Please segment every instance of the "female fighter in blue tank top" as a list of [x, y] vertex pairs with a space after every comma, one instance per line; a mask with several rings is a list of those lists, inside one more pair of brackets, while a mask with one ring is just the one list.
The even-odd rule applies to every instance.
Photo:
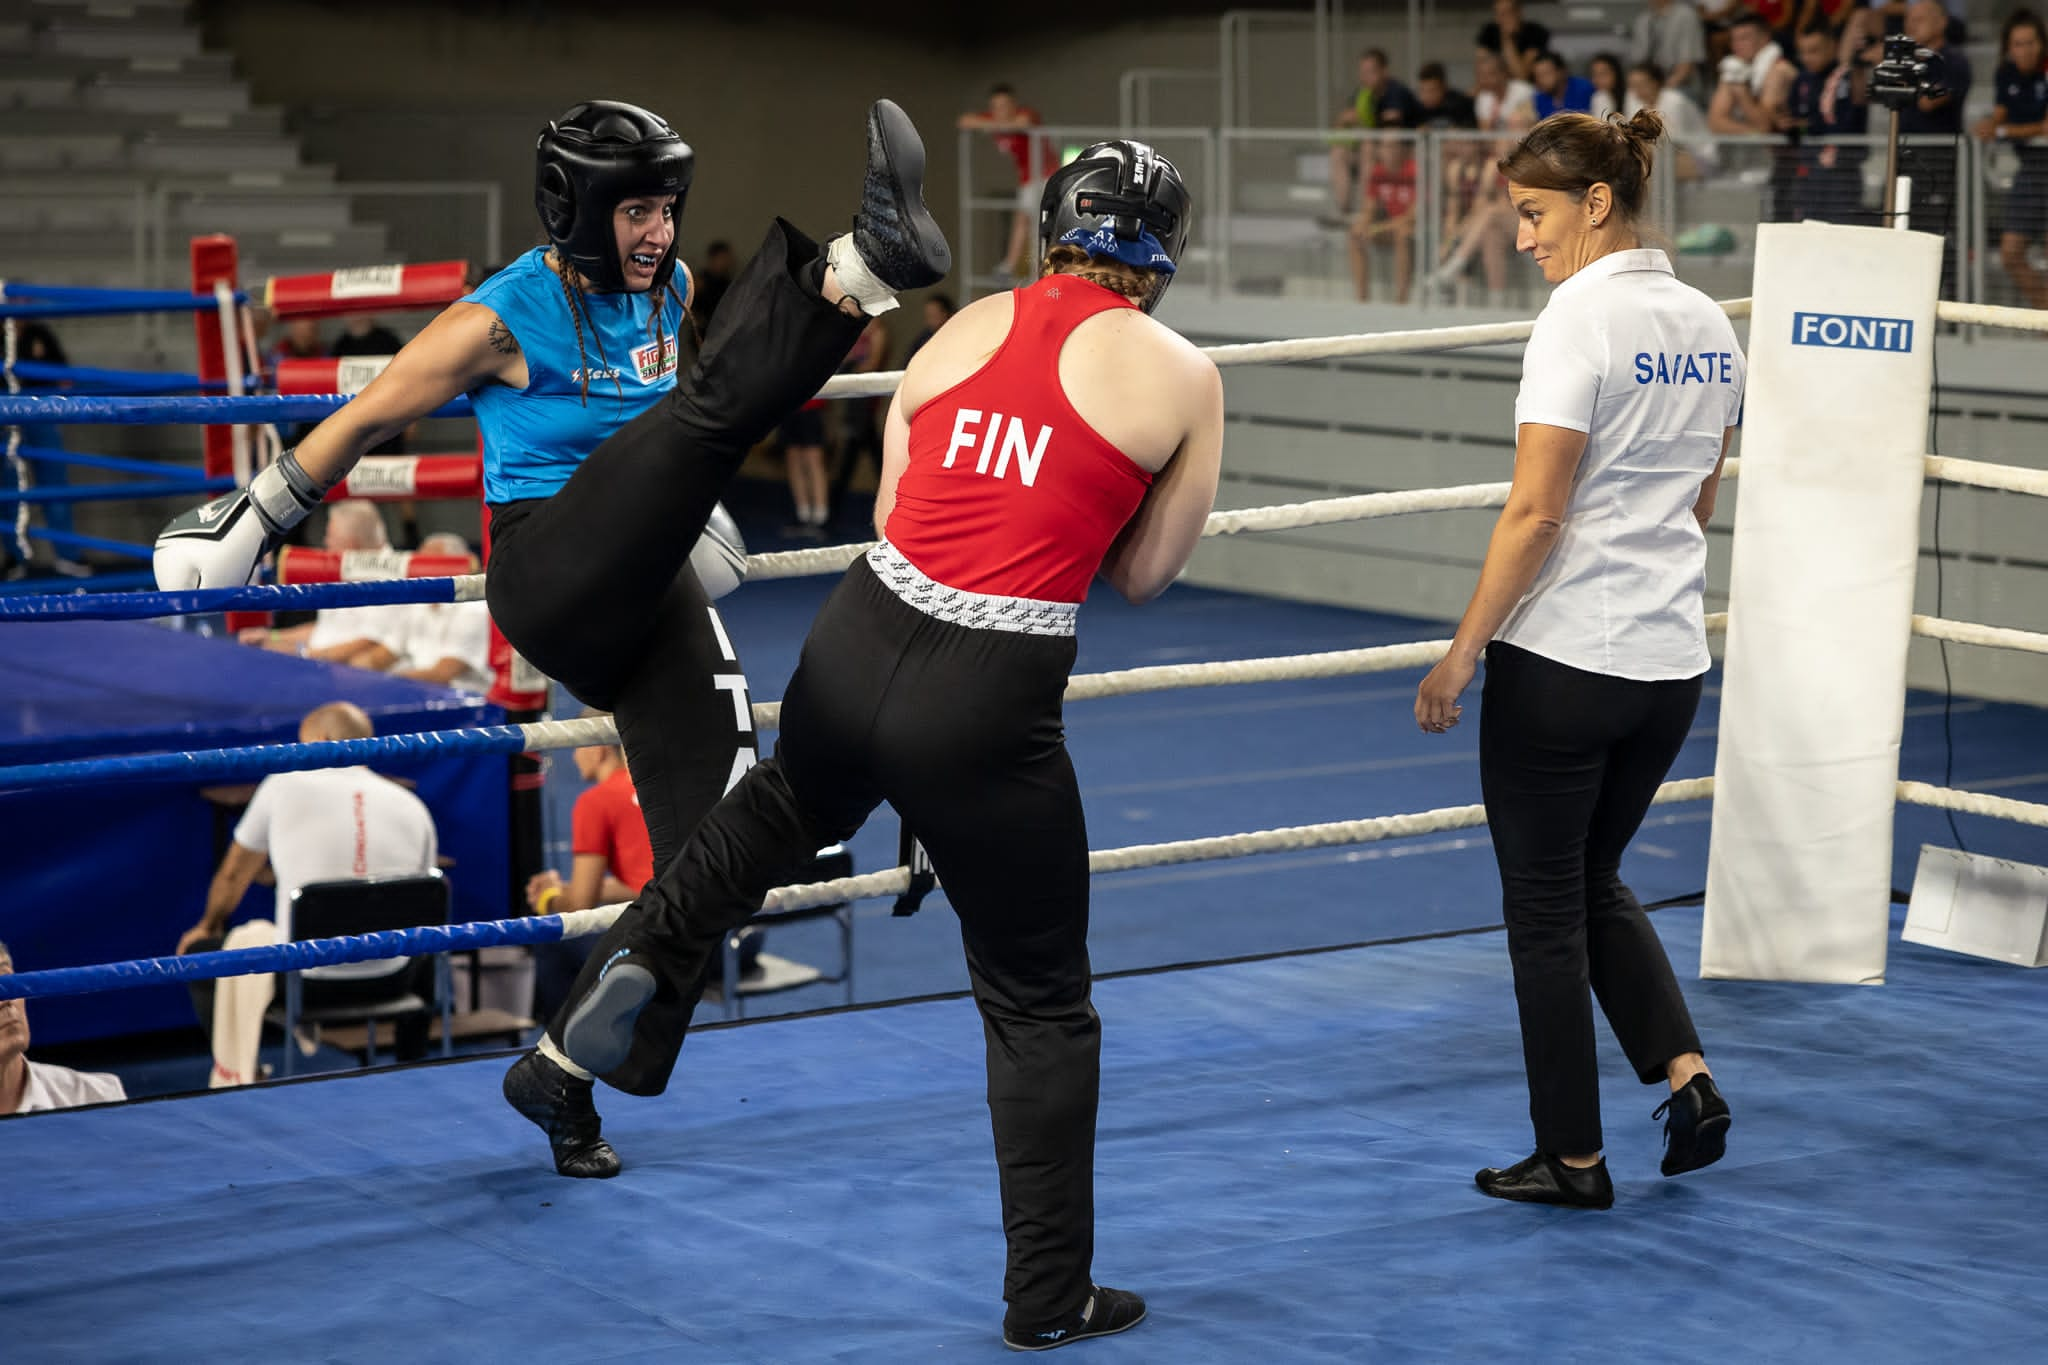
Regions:
[[[156, 570], [164, 588], [246, 584], [262, 555], [314, 508], [366, 450], [461, 393], [470, 393], [484, 431], [486, 500], [491, 512], [490, 612], [520, 654], [587, 704], [614, 713], [659, 870], [754, 755], [740, 666], [696, 573], [687, 571], [721, 492], [751, 447], [834, 374], [870, 316], [895, 306], [894, 292], [936, 283], [951, 265], [948, 247], [922, 202], [923, 145], [902, 110], [882, 100], [868, 114], [868, 172], [853, 230], [820, 247], [781, 219], [731, 288], [680, 383], [688, 273], [676, 285], [676, 220], [693, 171], [693, 152], [660, 118], [628, 104], [578, 104], [539, 136], [535, 201], [551, 245], [524, 255], [427, 326], [364, 391], [238, 492], [179, 516], [158, 540]], [[506, 1099], [547, 1133], [559, 1173], [609, 1177], [620, 1163], [601, 1135], [588, 1074], [562, 1062], [558, 1023], [506, 1076]], [[650, 1006], [645, 1040], [604, 1079], [629, 1093], [659, 1094], [671, 1072], [692, 1001], [670, 992]], [[729, 588], [739, 568], [713, 535], [696, 561]], [[593, 964], [642, 916], [636, 903], [597, 944]]]

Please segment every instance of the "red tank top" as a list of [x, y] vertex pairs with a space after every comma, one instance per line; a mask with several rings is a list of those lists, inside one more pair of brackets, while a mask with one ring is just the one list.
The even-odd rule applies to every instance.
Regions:
[[922, 406], [909, 423], [908, 460], [884, 534], [919, 571], [944, 586], [975, 593], [1069, 603], [1081, 603], [1112, 542], [1138, 508], [1153, 478], [1094, 430], [1068, 402], [1059, 379], [1059, 352], [1080, 323], [1107, 310], [1137, 306], [1109, 289], [1071, 276], [1051, 276], [1013, 293], [1015, 314], [1006, 340], [980, 370]]

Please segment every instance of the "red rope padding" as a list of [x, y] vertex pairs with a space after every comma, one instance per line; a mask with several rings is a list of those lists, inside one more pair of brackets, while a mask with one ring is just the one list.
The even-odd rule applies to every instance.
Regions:
[[355, 498], [381, 502], [414, 499], [476, 499], [482, 495], [482, 468], [480, 456], [469, 454], [430, 454], [415, 456], [364, 456], [343, 482], [329, 493], [328, 501]]
[[431, 554], [385, 550], [334, 552], [287, 546], [279, 552], [275, 582], [282, 584], [328, 583], [409, 578], [450, 577], [477, 573], [480, 567], [474, 556]]
[[461, 260], [410, 265], [363, 267], [311, 275], [273, 278], [266, 284], [265, 303], [279, 319], [336, 317], [353, 314], [438, 308], [453, 302], [466, 293], [467, 263]]
[[358, 393], [390, 363], [390, 357], [282, 359], [277, 363], [274, 381], [276, 392], [281, 395], [319, 395], [340, 394], [352, 396]]

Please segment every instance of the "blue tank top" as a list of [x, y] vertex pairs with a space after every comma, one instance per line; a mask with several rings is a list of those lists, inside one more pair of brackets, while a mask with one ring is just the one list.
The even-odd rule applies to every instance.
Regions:
[[[462, 299], [492, 309], [513, 334], [526, 361], [530, 381], [523, 390], [491, 381], [469, 394], [483, 435], [484, 500], [493, 504], [553, 495], [597, 445], [676, 386], [676, 339], [684, 323], [681, 306], [666, 302], [660, 330], [668, 338], [665, 347], [649, 326], [653, 306], [647, 293], [581, 294], [585, 316], [581, 354], [562, 279], [546, 265], [547, 247], [535, 247]], [[587, 402], [583, 393], [584, 365], [590, 371]], [[679, 268], [675, 292], [687, 289]]]

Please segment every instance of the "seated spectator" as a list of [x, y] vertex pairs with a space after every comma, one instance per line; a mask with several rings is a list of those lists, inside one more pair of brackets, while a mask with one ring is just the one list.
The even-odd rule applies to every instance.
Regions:
[[[81, 1072], [61, 1066], [30, 1061], [26, 1055], [31, 1040], [25, 999], [0, 1000], [0, 1115], [11, 1115], [122, 1101], [127, 1098], [120, 1079], [112, 1074]], [[0, 975], [12, 974], [15, 969], [8, 946], [0, 942]]]
[[1647, 0], [1644, 9], [1635, 20], [1630, 58], [1636, 68], [1651, 64], [1666, 73], [1661, 85], [1690, 94], [1697, 93], [1698, 81], [1706, 56], [1705, 36], [1700, 9], [1690, 0]]
[[[289, 942], [292, 892], [307, 883], [354, 878], [420, 875], [438, 866], [438, 839], [431, 813], [413, 792], [361, 765], [274, 774], [258, 785], [210, 884], [200, 920], [177, 941], [177, 954]], [[277, 986], [272, 974], [255, 974], [193, 984], [192, 993], [201, 1024], [210, 1032], [214, 1063], [209, 1083], [215, 1089], [255, 1081], [262, 1023]], [[326, 1006], [386, 998], [392, 991], [391, 976], [412, 973], [416, 990], [431, 993], [432, 958], [420, 957], [309, 968], [301, 972], [309, 1003]], [[301, 719], [300, 743], [371, 738], [375, 731], [367, 715], [353, 704], [338, 702], [319, 707]], [[250, 920], [229, 931], [226, 924], [267, 862], [275, 878], [274, 920]], [[424, 1014], [400, 1019], [397, 1054], [402, 1061], [425, 1055], [428, 1025]]]
[[1773, 40], [1768, 23], [1752, 13], [1740, 16], [1729, 30], [1730, 55], [1722, 60], [1719, 69], [1720, 79], [1708, 108], [1708, 125], [1714, 133], [1731, 136], [1771, 132], [1773, 124], [1763, 96], [1783, 58], [1782, 51]]
[[1371, 248], [1384, 243], [1393, 249], [1392, 278], [1396, 303], [1407, 303], [1412, 280], [1417, 191], [1417, 168], [1412, 140], [1404, 138], [1388, 138], [1375, 144], [1363, 203], [1349, 233], [1350, 258], [1357, 299], [1363, 301], [1371, 298]]
[[1533, 81], [1534, 61], [1549, 48], [1551, 36], [1546, 27], [1523, 19], [1521, 0], [1493, 0], [1494, 20], [1482, 27], [1476, 38], [1476, 47], [1500, 56], [1507, 73], [1512, 79]]
[[1976, 137], [1987, 143], [2002, 141], [2014, 144], [2020, 166], [2003, 206], [1999, 240], [2001, 264], [2027, 307], [2048, 308], [2048, 279], [2031, 264], [2030, 252], [2036, 243], [2048, 239], [2048, 146], [2042, 139], [2048, 132], [2048, 75], [2042, 70], [2048, 57], [2048, 28], [2032, 11], [2017, 10], [2005, 20], [2000, 45], [2001, 62], [1994, 75], [1995, 107], [1974, 127]]
[[1624, 73], [1619, 58], [1612, 54], [1602, 52], [1590, 58], [1587, 65], [1587, 77], [1593, 88], [1593, 95], [1589, 111], [1593, 116], [1604, 119], [1618, 112], [1626, 98]]
[[[370, 668], [379, 657], [378, 650], [398, 651], [403, 610], [383, 605], [321, 609], [313, 623], [284, 629], [247, 628], [240, 635], [241, 642], [317, 660]], [[326, 505], [322, 548], [335, 553], [389, 549], [390, 543], [383, 518], [375, 504], [363, 499], [349, 499]]]
[[1476, 129], [1478, 125], [1474, 99], [1450, 86], [1446, 69], [1441, 62], [1429, 62], [1418, 71], [1415, 90], [1414, 127]]
[[[1386, 52], [1376, 48], [1363, 51], [1358, 62], [1358, 84], [1350, 101], [1335, 115], [1335, 127], [1367, 131], [1411, 127], [1417, 112], [1415, 96], [1405, 85], [1392, 77]], [[1341, 224], [1349, 214], [1353, 191], [1361, 185], [1362, 143], [1351, 139], [1331, 142], [1330, 167], [1335, 219]]]
[[1583, 77], [1571, 75], [1562, 57], [1553, 52], [1544, 52], [1537, 57], [1533, 65], [1533, 80], [1536, 91], [1533, 101], [1534, 114], [1539, 121], [1556, 113], [1568, 111], [1591, 113], [1595, 92], [1592, 83]]
[[956, 312], [955, 302], [950, 295], [940, 293], [927, 296], [922, 305], [923, 327], [910, 344], [905, 357], [906, 367], [917, 353]]
[[1714, 172], [1718, 165], [1718, 152], [1704, 113], [1686, 92], [1665, 83], [1661, 69], [1651, 62], [1632, 67], [1628, 83], [1628, 96], [1624, 112], [1630, 116], [1646, 106], [1655, 109], [1664, 120], [1666, 137], [1673, 149], [1672, 171], [1680, 181], [1692, 181]]
[[[572, 813], [570, 876], [566, 884], [557, 869], [547, 869], [528, 879], [525, 900], [534, 914], [556, 914], [631, 901], [653, 877], [651, 842], [621, 747], [614, 745], [586, 745], [571, 751], [575, 768], [589, 788], [578, 795]], [[533, 1018], [547, 1020], [559, 1010], [596, 939], [584, 938], [534, 945], [536, 968]], [[601, 712], [585, 710], [584, 717], [602, 716]]]
[[1474, 111], [1479, 129], [1490, 131], [1503, 131], [1517, 110], [1529, 111], [1532, 118], [1535, 87], [1525, 80], [1510, 78], [1499, 53], [1481, 49], [1475, 54]]
[[[350, 659], [351, 666], [444, 686], [480, 695], [488, 693], [495, 679], [490, 664], [490, 615], [486, 602], [411, 603], [387, 609], [397, 623], [387, 636]], [[476, 565], [467, 543], [460, 535], [444, 532], [427, 536], [419, 548], [421, 554], [469, 558]]]
[[1840, 43], [1823, 22], [1801, 33], [1796, 44], [1797, 64], [1789, 80], [1771, 91], [1769, 106], [1775, 128], [1791, 135], [1792, 144], [1774, 159], [1772, 221], [1814, 220], [1847, 223], [1868, 222], [1862, 206], [1864, 148], [1829, 142], [1824, 139], [1862, 135], [1868, 129], [1867, 78], [1863, 69], [1840, 62]]

